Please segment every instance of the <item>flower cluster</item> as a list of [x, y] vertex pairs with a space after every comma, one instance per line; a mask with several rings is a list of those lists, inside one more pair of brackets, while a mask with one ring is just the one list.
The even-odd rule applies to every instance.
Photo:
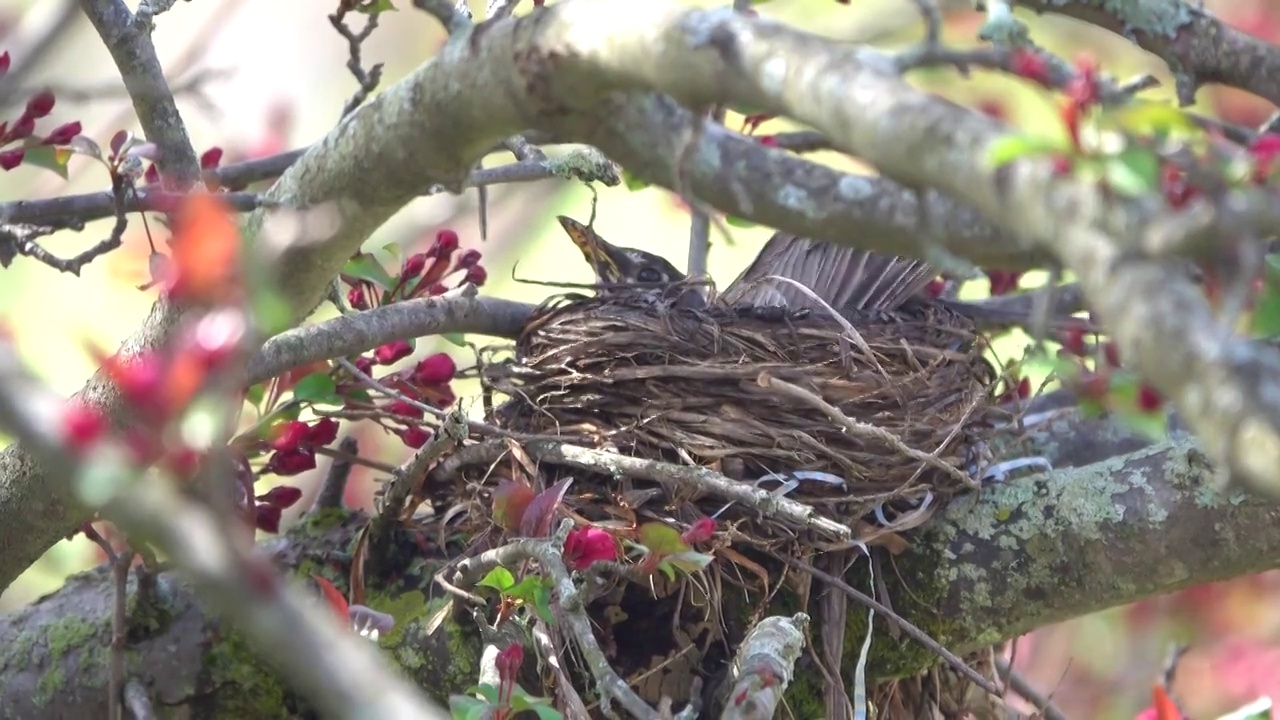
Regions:
[[[79, 121], [68, 122], [58, 126], [41, 137], [35, 138], [37, 121], [50, 115], [57, 101], [54, 93], [48, 90], [42, 90], [29, 98], [21, 114], [11, 122], [7, 121], [0, 122], [0, 147], [10, 148], [0, 151], [0, 169], [7, 171], [20, 166], [32, 148], [44, 146], [65, 146], [81, 134], [82, 127]], [[0, 55], [0, 78], [7, 72], [10, 66], [10, 55], [5, 52]], [[20, 146], [9, 147], [16, 144]]]

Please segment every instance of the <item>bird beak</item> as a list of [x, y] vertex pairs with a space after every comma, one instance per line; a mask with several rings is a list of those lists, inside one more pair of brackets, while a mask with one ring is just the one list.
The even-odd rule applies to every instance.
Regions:
[[565, 232], [579, 249], [593, 269], [598, 279], [607, 282], [614, 282], [621, 277], [621, 271], [612, 246], [590, 228], [566, 216], [556, 216]]

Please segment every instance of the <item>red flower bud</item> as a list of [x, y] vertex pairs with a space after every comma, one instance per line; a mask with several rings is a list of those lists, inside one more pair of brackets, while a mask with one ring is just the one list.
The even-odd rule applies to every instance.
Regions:
[[1063, 331], [1061, 341], [1064, 349], [1068, 352], [1078, 357], [1083, 357], [1087, 354], [1087, 350], [1084, 338], [1086, 329], [1082, 326], [1072, 326]]
[[282, 513], [282, 509], [275, 505], [265, 503], [261, 503], [255, 506], [255, 526], [259, 529], [272, 534], [276, 534], [279, 532]]
[[274, 474], [282, 476], [293, 476], [315, 468], [316, 462], [314, 454], [308, 449], [300, 447], [292, 450], [276, 452], [269, 460], [263, 469], [263, 474]]
[[1010, 71], [1014, 74], [1047, 86], [1051, 84], [1049, 64], [1046, 58], [1038, 52], [1025, 48], [1018, 48], [1010, 55]]
[[440, 385], [450, 382], [456, 373], [456, 366], [453, 360], [447, 353], [437, 353], [422, 360], [415, 368], [413, 372], [413, 379], [418, 383], [425, 385]]
[[353, 364], [356, 368], [365, 374], [371, 376], [373, 365], [373, 360], [367, 356], [362, 355], [356, 358]]
[[397, 340], [382, 345], [375, 349], [374, 353], [374, 357], [377, 362], [382, 365], [390, 365], [410, 355], [413, 351], [409, 344], [406, 340]]
[[427, 296], [438, 296], [447, 292], [448, 288], [441, 283], [433, 283], [428, 288]]
[[325, 446], [331, 443], [336, 439], [339, 427], [338, 421], [333, 418], [326, 417], [321, 419], [314, 425], [307, 429], [306, 442], [311, 445], [320, 446]]
[[6, 51], [0, 54], [0, 75], [7, 73], [11, 64], [11, 59], [9, 53]]
[[70, 448], [78, 452], [91, 446], [102, 437], [107, 428], [107, 423], [105, 418], [97, 409], [86, 406], [78, 402], [72, 401], [67, 404], [62, 423], [63, 437]]
[[516, 682], [523, 660], [524, 653], [522, 646], [516, 642], [499, 652], [495, 659], [495, 664], [499, 677], [500, 685], [510, 685]]
[[1018, 289], [1021, 272], [993, 269], [985, 271], [990, 281], [990, 295], [995, 296], [1005, 295]]
[[80, 121], [73, 121], [62, 125], [56, 128], [41, 141], [43, 145], [64, 145], [68, 143], [77, 136], [81, 134], [82, 127]]
[[160, 179], [158, 168], [155, 164], [150, 164], [144, 173], [144, 181], [148, 184], [155, 184], [159, 183]]
[[477, 265], [467, 269], [464, 280], [478, 287], [483, 286], [487, 280], [487, 271], [481, 266]]
[[459, 246], [459, 237], [457, 233], [450, 229], [443, 229], [438, 232], [432, 245], [427, 252], [430, 256], [438, 258], [448, 258]]
[[482, 258], [482, 254], [479, 250], [469, 248], [461, 253], [455, 262], [455, 268], [460, 269], [469, 268], [477, 265]]
[[365, 310], [369, 308], [368, 301], [364, 289], [360, 286], [354, 286], [348, 290], [347, 297], [348, 306], [356, 310]]
[[384, 411], [392, 415], [415, 419], [419, 419], [423, 418], [424, 412], [422, 409], [404, 400], [396, 400], [384, 406]]
[[9, 140], [20, 140], [29, 137], [33, 134], [35, 127], [35, 122], [33, 118], [24, 113], [8, 132], [6, 138]]
[[310, 428], [302, 421], [294, 420], [275, 426], [272, 433], [272, 438], [269, 444], [271, 448], [279, 452], [288, 452], [298, 449], [306, 439]]
[[38, 93], [30, 98], [27, 103], [24, 116], [29, 116], [33, 119], [43, 118], [51, 112], [57, 100], [51, 91], [46, 90]]
[[216, 169], [219, 165], [223, 155], [223, 149], [215, 146], [209, 149], [202, 154], [200, 158], [200, 165], [201, 169], [206, 170]]
[[24, 161], [25, 152], [22, 148], [0, 152], [0, 169], [7, 171], [19, 166]]
[[566, 565], [573, 570], [585, 570], [597, 561], [611, 562], [617, 559], [618, 553], [616, 540], [604, 529], [587, 526], [580, 526], [573, 529], [566, 538], [563, 555]]
[[1109, 342], [1104, 345], [1104, 357], [1107, 364], [1113, 368], [1120, 368], [1121, 366], [1119, 350], [1117, 345], [1113, 342]]
[[256, 499], [262, 503], [272, 505], [280, 509], [286, 509], [297, 503], [301, 498], [303, 493], [301, 489], [297, 487], [288, 485], [281, 485], [271, 489], [262, 495], [258, 495]]
[[403, 443], [408, 447], [414, 449], [419, 449], [425, 445], [428, 440], [432, 437], [432, 433], [418, 426], [412, 426], [399, 433]]
[[681, 539], [687, 544], [692, 544], [704, 542], [712, 537], [716, 529], [716, 522], [711, 518], [705, 516], [700, 518], [691, 526], [689, 530], [682, 534]]
[[402, 282], [421, 275], [426, 265], [427, 257], [427, 253], [416, 253], [405, 260], [402, 266], [401, 275]]
[[1160, 393], [1153, 387], [1144, 384], [1139, 388], [1136, 399], [1136, 405], [1141, 411], [1150, 413], [1160, 410], [1163, 405], [1164, 400]]
[[776, 135], [767, 135], [763, 136], [759, 136], [757, 140], [760, 145], [767, 147], [778, 147], [778, 141]]

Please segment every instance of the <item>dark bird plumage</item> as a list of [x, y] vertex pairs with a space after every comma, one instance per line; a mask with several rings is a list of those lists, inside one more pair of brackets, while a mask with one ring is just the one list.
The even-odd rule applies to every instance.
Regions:
[[[845, 316], [860, 310], [891, 310], [897, 308], [925, 287], [937, 273], [932, 267], [921, 261], [876, 253], [778, 232], [772, 236], [749, 266], [718, 296], [717, 301], [732, 307], [786, 307], [791, 310], [818, 309], [820, 304], [790, 283], [767, 280], [770, 276], [785, 278], [807, 286], [819, 298]], [[647, 251], [617, 246], [606, 241], [590, 228], [561, 215], [558, 220], [591, 265], [604, 288], [652, 284], [658, 286], [685, 280], [686, 276], [665, 259]]]

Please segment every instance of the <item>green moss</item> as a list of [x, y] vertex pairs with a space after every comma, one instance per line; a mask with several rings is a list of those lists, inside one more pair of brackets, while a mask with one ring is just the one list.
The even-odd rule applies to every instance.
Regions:
[[236, 689], [232, 692], [219, 693], [219, 699], [224, 702], [218, 707], [218, 715], [228, 717], [286, 717], [290, 715], [286, 706], [288, 692], [274, 671], [259, 662], [257, 656], [238, 633], [231, 632], [212, 645], [204, 657], [203, 671], [208, 675], [207, 681], [200, 683], [206, 687], [219, 687], [225, 685]]
[[66, 679], [61, 666], [54, 662], [41, 677], [37, 684], [36, 693], [33, 699], [34, 704], [40, 707], [47, 705], [62, 690], [66, 683]]
[[81, 617], [71, 616], [57, 621], [49, 627], [46, 635], [51, 661], [56, 662], [66, 655], [69, 651], [79, 649], [85, 646], [86, 642], [96, 634], [105, 631], [105, 627], [100, 624], [95, 625]]
[[313, 511], [307, 515], [300, 528], [305, 534], [322, 535], [340, 526], [352, 514], [348, 510], [341, 508], [322, 508]]

